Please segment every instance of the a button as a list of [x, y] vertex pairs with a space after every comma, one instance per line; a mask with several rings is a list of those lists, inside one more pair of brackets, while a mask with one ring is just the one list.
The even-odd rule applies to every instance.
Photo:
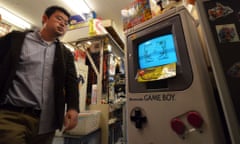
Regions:
[[131, 121], [135, 122], [135, 127], [139, 129], [142, 129], [143, 125], [143, 124], [147, 122], [147, 118], [143, 115], [142, 110], [143, 109], [136, 107], [138, 108], [134, 108], [131, 113], [130, 120], [131, 118]]
[[197, 128], [201, 128], [201, 127], [203, 123], [203, 119], [199, 113], [194, 111], [190, 112], [188, 112], [187, 117], [187, 119], [189, 123], [190, 124], [194, 127]]
[[176, 118], [173, 118], [175, 119], [172, 119], [171, 124], [172, 129], [178, 134], [181, 135], [185, 133], [186, 128], [184, 124], [180, 119]]

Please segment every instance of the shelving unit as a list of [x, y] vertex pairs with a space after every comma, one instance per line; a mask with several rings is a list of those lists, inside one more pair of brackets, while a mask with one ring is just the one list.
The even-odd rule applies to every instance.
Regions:
[[[86, 61], [86, 65], [89, 67], [88, 76], [87, 96], [88, 102], [87, 110], [100, 110], [101, 112], [100, 124], [101, 132], [101, 138], [102, 144], [112, 144], [116, 139], [124, 134], [118, 134], [114, 133], [113, 126], [119, 125], [118, 129], [122, 129], [123, 120], [122, 116], [124, 115], [123, 107], [125, 106], [124, 101], [118, 101], [119, 96], [115, 94], [116, 87], [115, 86], [119, 85], [119, 82], [116, 82], [116, 73], [123, 73], [120, 75], [124, 75], [124, 66], [123, 62], [124, 56], [124, 51], [113, 38], [109, 33], [105, 34], [85, 37], [81, 36], [77, 36], [86, 33], [86, 27], [69, 31], [63, 40], [67, 44], [74, 48], [81, 49], [85, 51], [87, 57]], [[122, 63], [118, 66], [116, 71], [116, 64], [114, 64], [115, 59]], [[95, 91], [92, 90], [92, 85], [95, 85], [96, 87]], [[117, 110], [121, 112], [120, 116], [117, 114]], [[124, 87], [124, 83], [120, 84]]]

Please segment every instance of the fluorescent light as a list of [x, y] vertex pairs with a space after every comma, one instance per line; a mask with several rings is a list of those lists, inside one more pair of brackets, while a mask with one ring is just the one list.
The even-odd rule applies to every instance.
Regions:
[[25, 29], [29, 29], [31, 28], [31, 24], [28, 23], [19, 17], [15, 15], [7, 10], [1, 7], [0, 8], [0, 12], [2, 19], [12, 24], [13, 25], [14, 25], [25, 30]]
[[71, 9], [71, 10], [77, 14], [81, 15], [84, 19], [86, 19], [84, 15], [84, 14], [92, 12], [91, 11], [91, 10], [85, 1], [86, 0], [63, 0]]

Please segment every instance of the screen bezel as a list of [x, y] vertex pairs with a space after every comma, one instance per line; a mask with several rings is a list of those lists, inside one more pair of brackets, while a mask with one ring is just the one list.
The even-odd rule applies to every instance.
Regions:
[[[173, 90], [177, 91], [187, 89], [191, 85], [193, 78], [189, 55], [188, 54], [187, 46], [185, 38], [181, 20], [178, 15], [162, 21], [160, 21], [152, 25], [146, 26], [142, 29], [133, 33], [127, 37], [127, 42], [128, 70], [128, 74], [129, 92], [141, 93], [142, 92], [168, 91], [172, 91]], [[176, 77], [151, 82], [147, 82], [143, 83], [137, 82], [136, 77], [139, 68], [138, 55], [138, 50], [137, 48], [139, 44], [150, 39], [161, 36], [161, 35], [172, 34], [174, 37], [175, 47], [177, 55], [177, 63], [176, 67], [177, 71], [176, 73]]]

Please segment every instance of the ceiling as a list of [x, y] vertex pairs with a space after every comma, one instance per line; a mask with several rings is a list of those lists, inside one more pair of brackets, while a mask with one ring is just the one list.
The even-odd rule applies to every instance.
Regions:
[[[70, 8], [61, 0], [0, 0], [0, 6], [5, 8], [12, 12], [13, 13], [20, 16], [32, 24], [37, 27], [41, 27], [41, 18], [44, 10], [49, 6], [53, 5], [57, 5], [62, 6], [69, 10], [71, 14], [74, 14], [74, 12], [70, 10]], [[121, 9], [125, 8], [134, 0], [85, 0], [91, 9], [95, 11], [97, 15], [98, 18], [107, 19], [111, 19], [115, 23], [117, 30], [118, 33], [119, 31], [121, 36], [122, 32], [122, 24]]]

